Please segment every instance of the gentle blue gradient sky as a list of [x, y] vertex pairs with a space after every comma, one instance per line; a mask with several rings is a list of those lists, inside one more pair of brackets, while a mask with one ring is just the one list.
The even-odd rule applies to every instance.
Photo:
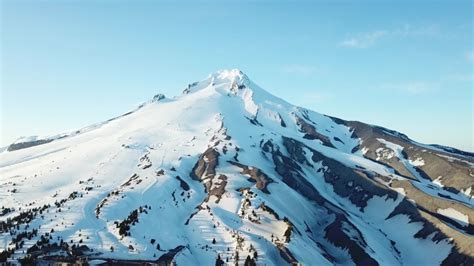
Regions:
[[252, 79], [270, 92], [291, 102], [324, 113], [347, 119], [358, 120], [398, 130], [421, 142], [449, 145], [474, 151], [473, 128], [473, 1], [467, 1], [194, 1], [163, 2], [155, 1], [1, 1], [1, 145], [7, 145], [19, 136], [53, 134], [101, 121], [125, 112], [159, 92], [172, 96], [179, 95], [188, 83], [205, 78], [209, 73], [222, 68], [240, 68]]

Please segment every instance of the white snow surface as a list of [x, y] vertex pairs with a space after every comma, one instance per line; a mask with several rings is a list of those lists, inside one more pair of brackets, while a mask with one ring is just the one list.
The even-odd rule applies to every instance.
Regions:
[[437, 211], [438, 213], [450, 218], [462, 225], [464, 226], [468, 226], [469, 224], [469, 216], [453, 208], [448, 208], [446, 209], [438, 209]]

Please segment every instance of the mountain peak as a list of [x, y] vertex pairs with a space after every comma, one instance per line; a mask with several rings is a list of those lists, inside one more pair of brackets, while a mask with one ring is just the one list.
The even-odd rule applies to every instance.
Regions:
[[209, 74], [207, 78], [201, 81], [195, 82], [191, 84], [188, 84], [187, 88], [183, 92], [183, 94], [187, 94], [198, 91], [203, 89], [210, 88], [224, 87], [226, 91], [227, 89], [234, 93], [239, 89], [242, 89], [249, 86], [250, 82], [249, 78], [241, 70], [237, 69], [221, 69]]
[[209, 75], [212, 77], [216, 79], [226, 79], [231, 80], [244, 79], [249, 78], [239, 69], [220, 69]]
[[238, 89], [242, 89], [243, 88], [247, 85], [249, 85], [249, 80], [248, 76], [238, 69], [222, 69], [224, 70], [219, 70], [209, 75], [209, 79], [211, 80], [213, 86], [214, 85], [218, 85], [228, 83], [231, 85], [230, 90], [235, 93]]

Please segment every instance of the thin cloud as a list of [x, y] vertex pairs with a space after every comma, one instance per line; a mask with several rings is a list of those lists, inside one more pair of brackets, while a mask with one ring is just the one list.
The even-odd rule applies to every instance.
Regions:
[[388, 34], [387, 31], [379, 30], [381, 31], [376, 31], [362, 34], [358, 36], [350, 38], [339, 43], [339, 45], [343, 47], [354, 48], [367, 48], [374, 45], [376, 41], [377, 41], [382, 38]]
[[350, 37], [345, 40], [341, 41], [338, 45], [342, 47], [351, 48], [368, 48], [373, 46], [382, 39], [390, 37], [407, 37], [430, 36], [434, 36], [439, 33], [438, 28], [434, 25], [416, 27], [409, 24], [405, 24], [400, 27], [394, 29], [388, 30], [380, 30], [358, 34], [358, 35]]
[[414, 81], [410, 82], [403, 83], [385, 84], [380, 87], [385, 90], [401, 92], [410, 94], [415, 95], [417, 95], [429, 92], [435, 90], [437, 87], [437, 85], [432, 83], [420, 81]]

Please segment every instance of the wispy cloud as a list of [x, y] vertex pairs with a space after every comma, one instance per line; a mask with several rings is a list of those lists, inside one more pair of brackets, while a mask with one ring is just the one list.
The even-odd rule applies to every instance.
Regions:
[[300, 64], [290, 64], [282, 67], [282, 71], [289, 74], [308, 75], [312, 75], [316, 73], [317, 72], [317, 68], [313, 66]]
[[392, 29], [379, 30], [357, 34], [357, 35], [349, 37], [339, 43], [339, 46], [343, 47], [352, 48], [367, 48], [375, 45], [379, 41], [384, 38], [393, 37], [405, 37], [428, 36], [433, 36], [438, 34], [438, 29], [435, 25], [421, 26], [414, 26], [409, 24], [405, 24], [400, 27]]
[[361, 34], [355, 37], [352, 37], [343, 41], [338, 44], [343, 47], [354, 48], [367, 48], [375, 44], [375, 42], [382, 38], [388, 34], [387, 31], [381, 30], [377, 31], [371, 32]]
[[410, 81], [412, 82], [398, 83], [384, 84], [380, 87], [385, 90], [400, 92], [409, 93], [407, 94], [417, 95], [421, 94], [435, 90], [438, 86], [438, 85], [433, 83], [421, 81]]

